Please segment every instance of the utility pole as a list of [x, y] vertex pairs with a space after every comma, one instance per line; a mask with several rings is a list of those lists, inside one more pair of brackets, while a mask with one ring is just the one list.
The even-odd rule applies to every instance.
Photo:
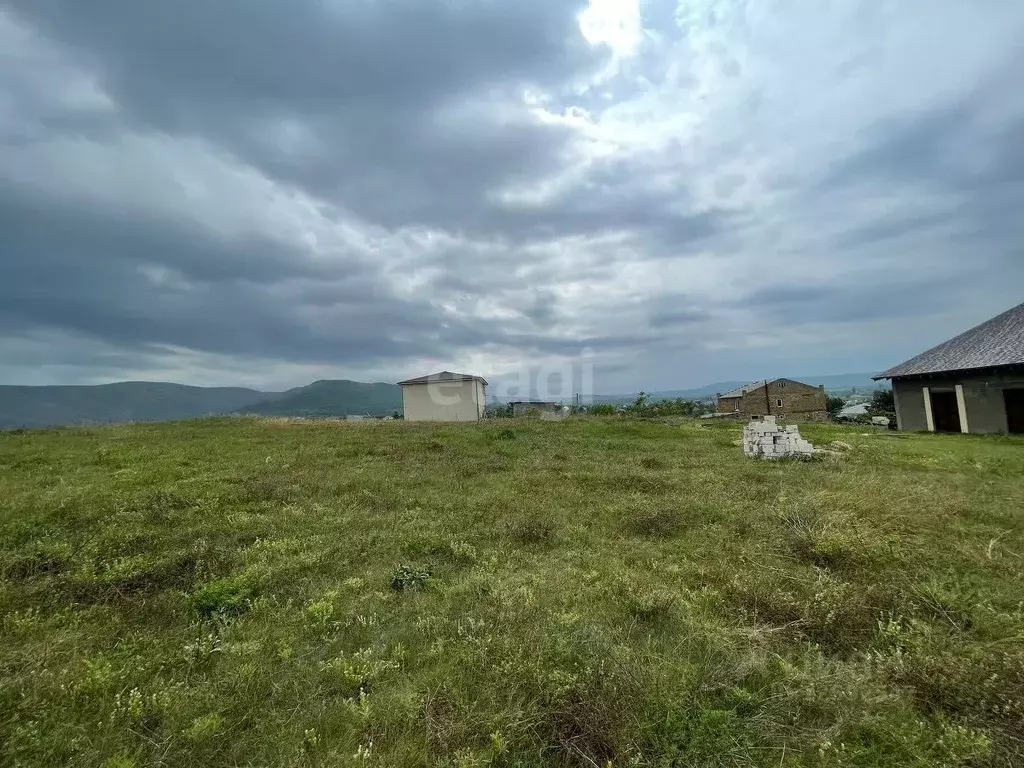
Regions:
[[771, 415], [771, 411], [770, 400], [768, 389], [768, 381], [764, 379], [764, 386], [766, 402], [766, 406], [767, 410], [766, 415]]

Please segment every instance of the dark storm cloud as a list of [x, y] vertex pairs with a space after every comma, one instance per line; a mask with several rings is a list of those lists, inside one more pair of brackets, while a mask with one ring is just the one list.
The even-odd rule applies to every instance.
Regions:
[[[77, 61], [116, 101], [117, 112], [82, 112], [45, 99], [32, 87], [10, 88], [24, 108], [17, 129], [3, 135], [8, 147], [33, 144], [50, 136], [116, 138], [119, 130], [148, 130], [209, 139], [262, 171], [387, 226], [423, 223], [465, 230], [466, 214], [494, 186], [556, 164], [566, 131], [490, 115], [486, 97], [531, 85], [558, 89], [600, 62], [601, 55], [582, 41], [574, 25], [579, 3], [535, 2], [509, 3], [408, 2], [187, 3], [144, 6], [134, 2], [72, 3], [14, 3], [17, 21], [66, 47], [60, 68]], [[218, 353], [260, 355], [292, 361], [366, 361], [422, 355], [445, 356], [452, 349], [508, 341], [550, 351], [605, 343], [600, 337], [564, 343], [479, 319], [459, 319], [440, 313], [428, 298], [399, 299], [374, 265], [350, 261], [335, 252], [329, 260], [314, 260], [296, 243], [257, 234], [222, 239], [180, 220], [59, 200], [23, 186], [8, 189], [0, 202], [5, 251], [0, 270], [0, 323], [10, 332], [37, 327], [82, 332], [131, 348], [165, 344]], [[550, 326], [556, 311], [553, 297], [538, 293], [523, 313], [535, 325]], [[280, 130], [294, 132], [299, 146], [291, 148]]]
[[957, 299], [960, 292], [957, 287], [964, 282], [960, 276], [936, 277], [921, 275], [912, 280], [895, 283], [890, 280], [881, 280], [865, 289], [859, 280], [846, 285], [816, 285], [804, 287], [779, 286], [753, 291], [736, 302], [737, 307], [757, 307], [768, 323], [792, 325], [806, 323], [840, 323], [883, 319], [892, 320], [909, 317], [934, 311], [938, 303]]
[[[223, 242], [204, 232], [158, 221], [125, 217], [6, 194], [0, 196], [0, 228], [3, 232], [5, 257], [0, 262], [0, 330], [23, 330], [34, 327], [82, 332], [130, 347], [164, 344], [211, 352], [267, 355], [291, 361], [398, 357], [414, 354], [443, 331], [455, 343], [482, 343], [482, 332], [454, 322], [442, 327], [441, 319], [425, 302], [399, 301], [364, 267], [337, 262], [321, 267], [283, 244], [256, 238]], [[301, 312], [306, 288], [314, 292], [314, 311], [330, 293], [329, 310]], [[298, 293], [281, 292], [283, 281], [299, 281]]]
[[[37, 328], [91, 336], [143, 354], [157, 345], [176, 346], [203, 352], [267, 357], [291, 362], [346, 361], [378, 362], [424, 355], [443, 357], [453, 349], [505, 344], [545, 354], [575, 355], [588, 348], [602, 350], [651, 341], [634, 335], [597, 336], [564, 340], [529, 330], [553, 326], [558, 308], [553, 294], [537, 290], [523, 314], [531, 323], [521, 329], [505, 321], [442, 315], [427, 299], [399, 299], [370, 264], [343, 261], [315, 262], [296, 247], [259, 237], [236, 240], [220, 240], [210, 233], [165, 221], [118, 216], [110, 212], [9, 193], [0, 195], [0, 231], [4, 232], [5, 258], [0, 261], [0, 333], [22, 334]], [[127, 359], [106, 354], [97, 364], [125, 363]]]
[[580, 0], [535, 0], [504, 2], [421, 0], [338, 2], [190, 2], [152, 5], [120, 0], [85, 4], [55, 0], [13, 3], [21, 17], [70, 47], [99, 71], [102, 81], [129, 115], [159, 130], [210, 136], [270, 175], [310, 190], [386, 226], [425, 224], [471, 230], [474, 218], [465, 211], [485, 208], [486, 193], [502, 184], [528, 180], [567, 162], [563, 156], [571, 134], [564, 127], [529, 123], [506, 109], [524, 87], [562, 88], [601, 63], [601, 52], [586, 45], [575, 26]]
[[[499, 359], [601, 355], [599, 369], [643, 380], [630, 361], [636, 357], [699, 379], [703, 344], [715, 342], [718, 356], [748, 359], [745, 337], [816, 322], [833, 328], [989, 302], [997, 312], [1014, 286], [1024, 284], [1024, 100], [1017, 96], [1020, 61], [979, 54], [1013, 38], [977, 15], [936, 37], [967, 45], [963, 80], [902, 76], [939, 49], [914, 37], [916, 11], [892, 11], [893, 47], [864, 41], [840, 8], [779, 14], [785, 44], [774, 49], [771, 30], [745, 28], [745, 3], [645, 3], [641, 41], [588, 45], [577, 22], [586, 0], [325, 0], [147, 3], [130, 0], [8, 0], [0, 14], [0, 45], [12, 66], [0, 68], [0, 350], [5, 364], [27, 370], [48, 357], [80, 371], [163, 369], [169, 347], [220, 357], [225, 371], [245, 360], [397, 371], [411, 360]], [[1022, 17], [1006, 6], [1007, 30]], [[828, 38], [833, 16], [843, 35]], [[860, 77], [874, 88], [849, 89]]]
[[96, 0], [87, 4], [67, 0], [13, 0], [12, 7], [46, 33], [77, 47], [99, 64], [118, 97], [158, 124], [181, 119], [183, 128], [209, 117], [197, 113], [211, 111], [218, 117], [240, 111], [254, 114], [278, 108], [287, 113], [317, 114], [389, 100], [406, 109], [422, 108], [481, 86], [532, 82], [561, 85], [568, 73], [593, 64], [595, 55], [576, 32], [575, 17], [582, 4], [577, 0], [524, 0], [514, 3], [436, 0], [252, 2], [244, 0], [147, 4], [126, 0]]
[[[827, 196], [841, 191], [880, 187], [902, 195], [908, 210], [896, 207], [874, 220], [850, 229], [838, 241], [852, 250], [893, 238], [907, 239], [930, 232], [947, 232], [949, 239], [985, 251], [973, 254], [1012, 270], [1024, 282], [1024, 180], [1024, 105], [1017, 92], [988, 84], [965, 97], [922, 113], [884, 121], [864, 136], [860, 149], [837, 161], [821, 179], [814, 192]], [[1017, 60], [992, 79], [1001, 86], [1016, 82], [1020, 64]], [[929, 210], [922, 212], [914, 206], [923, 194], [934, 198]]]
[[651, 313], [649, 317], [649, 323], [652, 328], [670, 328], [698, 324], [709, 320], [713, 317], [709, 312], [699, 309], [675, 308], [666, 308]]
[[536, 180], [578, 162], [569, 149], [576, 134], [565, 125], [530, 122], [508, 106], [525, 86], [561, 90], [602, 64], [602, 49], [586, 46], [575, 24], [581, 0], [510, 2], [452, 2], [408, 0], [402, 2], [184, 3], [157, 6], [113, 0], [92, 4], [32, 0], [13, 4], [21, 16], [70, 47], [99, 71], [102, 81], [129, 115], [159, 130], [209, 136], [272, 177], [297, 185], [385, 227], [425, 225], [521, 243], [565, 235], [631, 231], [643, 235], [647, 247], [674, 258], [691, 244], [718, 233], [727, 222], [724, 212], [680, 213], [677, 200], [628, 183], [636, 170], [625, 162], [600, 163], [589, 178], [586, 196], [568, 194], [538, 207], [508, 206], [492, 199], [494, 190]]

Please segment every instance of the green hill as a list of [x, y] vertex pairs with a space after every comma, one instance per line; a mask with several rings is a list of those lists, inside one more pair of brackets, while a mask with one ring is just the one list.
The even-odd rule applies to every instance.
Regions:
[[277, 393], [230, 387], [198, 387], [162, 382], [125, 382], [87, 386], [22, 386], [0, 385], [0, 429], [22, 427], [33, 428], [64, 425], [171, 421], [219, 414], [242, 413], [278, 416], [307, 416], [386, 415], [402, 410], [401, 390], [396, 384], [366, 383], [343, 380], [322, 380], [309, 385]]
[[94, 386], [22, 386], [0, 385], [0, 428], [53, 426], [75, 424], [116, 423], [134, 421], [166, 421], [232, 412], [266, 398], [268, 393], [244, 388], [222, 387], [213, 388], [188, 386], [174, 383], [129, 381]]
[[289, 390], [238, 410], [243, 413], [273, 416], [292, 416], [325, 417], [353, 415], [387, 415], [402, 410], [401, 388], [394, 384], [382, 383], [367, 383], [345, 380], [321, 380], [306, 386]]

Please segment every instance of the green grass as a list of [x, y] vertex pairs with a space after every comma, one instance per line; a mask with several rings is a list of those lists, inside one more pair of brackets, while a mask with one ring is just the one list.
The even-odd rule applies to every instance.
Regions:
[[1024, 764], [1024, 440], [892, 433], [809, 425], [802, 432], [818, 445], [842, 439], [851, 449], [814, 461], [756, 462], [740, 455], [738, 426], [590, 418], [561, 423], [499, 420], [473, 425], [222, 420], [0, 434], [0, 765], [242, 765], [515, 766], [1008, 766]]

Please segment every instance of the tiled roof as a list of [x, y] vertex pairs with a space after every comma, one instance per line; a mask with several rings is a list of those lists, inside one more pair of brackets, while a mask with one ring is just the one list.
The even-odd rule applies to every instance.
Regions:
[[1012, 365], [1024, 365], [1024, 303], [1005, 312], [874, 377], [879, 379]]
[[432, 384], [433, 383], [467, 381], [482, 381], [486, 386], [487, 382], [483, 377], [474, 375], [444, 371], [399, 382], [397, 383], [401, 385]]
[[[751, 391], [763, 388], [765, 384], [765, 380], [758, 380], [760, 381], [753, 382], [742, 387], [720, 395], [720, 398], [739, 398]], [[772, 383], [777, 380], [769, 380], [768, 383]]]

